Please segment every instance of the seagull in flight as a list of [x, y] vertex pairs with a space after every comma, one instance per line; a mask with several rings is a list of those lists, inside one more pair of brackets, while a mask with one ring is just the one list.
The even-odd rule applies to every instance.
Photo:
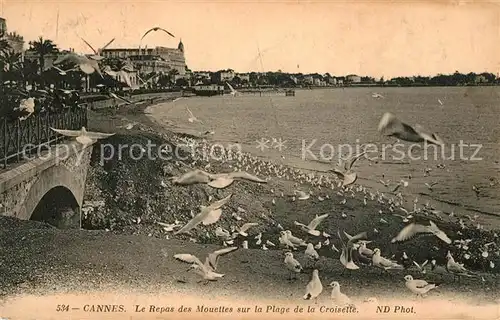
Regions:
[[141, 40], [149, 33], [153, 31], [162, 31], [175, 38], [175, 36], [173, 34], [166, 30], [160, 27], [156, 27], [152, 28], [145, 32], [143, 36], [142, 35]]
[[267, 181], [259, 178], [245, 171], [235, 171], [230, 173], [212, 174], [210, 176], [211, 181], [207, 183], [210, 187], [218, 189], [222, 189], [227, 187], [232, 184], [236, 180], [246, 180], [259, 183], [267, 183]]
[[52, 130], [62, 135], [70, 137], [76, 137], [76, 141], [83, 145], [87, 145], [92, 143], [98, 140], [107, 138], [114, 135], [116, 133], [109, 133], [91, 132], [87, 131], [85, 127], [82, 127], [81, 130], [72, 130], [56, 129], [51, 127], [51, 131]]
[[347, 186], [353, 184], [357, 179], [357, 174], [351, 170], [353, 165], [356, 161], [357, 160], [367, 152], [365, 151], [364, 151], [347, 160], [346, 160], [339, 166], [338, 167], [331, 170], [330, 171], [337, 175], [338, 178], [342, 180], [342, 186]]
[[434, 133], [430, 133], [426, 132], [420, 125], [411, 126], [407, 124], [402, 122], [391, 113], [387, 112], [382, 117], [379, 123], [378, 130], [380, 132], [389, 130], [391, 132], [385, 135], [389, 136], [393, 136], [401, 140], [412, 142], [422, 142], [426, 141], [433, 144], [440, 145], [444, 145], [444, 142]]
[[58, 66], [54, 66], [52, 67], [58, 71], [60, 75], [64, 76], [67, 75], [68, 71], [69, 72], [78, 70], [78, 68], [72, 68], [67, 70], [63, 70], [57, 67]]
[[301, 223], [294, 220], [294, 224], [300, 227], [304, 231], [312, 235], [316, 236], [320, 236], [321, 232], [317, 230], [316, 229], [321, 222], [329, 216], [329, 214], [324, 214], [320, 216], [317, 216], [307, 225]]
[[108, 94], [111, 98], [122, 101], [128, 104], [133, 104], [135, 103], [127, 99], [112, 92], [109, 92]]
[[[198, 274], [202, 276], [206, 284], [210, 281], [214, 281], [224, 276], [224, 274], [216, 273], [217, 266], [220, 256], [225, 255], [238, 249], [238, 247], [230, 247], [228, 248], [220, 249], [208, 254], [205, 260], [205, 263], [203, 263], [195, 256], [191, 254], [175, 254], [174, 258], [181, 261], [186, 262], [191, 264], [191, 267], [187, 270], [195, 269]], [[204, 281], [202, 279], [198, 282]]]
[[100, 69], [98, 62], [83, 55], [79, 55], [72, 52], [58, 57], [53, 63], [55, 65], [59, 64], [65, 61], [68, 61], [78, 66], [83, 73], [87, 74], [91, 74], [96, 72], [103, 78], [104, 78]]
[[112, 43], [114, 42], [115, 38], [112, 39], [105, 45], [103, 47], [96, 50], [84, 39], [80, 37], [85, 43], [94, 53], [93, 55], [89, 55], [89, 59], [90, 58], [94, 60], [99, 61], [104, 59], [104, 57], [99, 54], [105, 49]]
[[204, 123], [201, 120], [197, 119], [189, 108], [189, 107], [186, 106], [186, 110], [187, 110], [190, 116], [189, 115], [188, 121], [191, 123], [195, 122]]
[[418, 234], [432, 234], [434, 235], [448, 244], [451, 244], [451, 239], [441, 230], [437, 226], [434, 222], [430, 220], [430, 226], [425, 226], [420, 224], [412, 223], [408, 225], [401, 230], [398, 235], [391, 240], [392, 243], [403, 241], [405, 241], [413, 237]]
[[367, 232], [362, 232], [354, 236], [349, 235], [344, 230], [344, 234], [348, 239], [347, 243], [344, 243], [340, 234], [340, 231], [338, 231], [338, 236], [342, 243], [342, 250], [340, 258], [340, 261], [346, 269], [356, 270], [360, 268], [353, 262], [353, 258], [352, 251], [354, 247], [354, 244], [360, 240], [365, 240], [367, 237]]
[[225, 205], [231, 198], [233, 194], [229, 194], [228, 196], [220, 200], [216, 201], [211, 204], [207, 206], [200, 205], [200, 213], [190, 220], [188, 223], [175, 233], [175, 235], [188, 232], [197, 226], [201, 223], [204, 225], [209, 225], [217, 222], [221, 216], [222, 212], [221, 207]]
[[424, 183], [427, 188], [431, 191], [433, 190], [433, 186], [439, 183], [437, 182], [432, 182], [430, 183]]
[[226, 83], [231, 91], [230, 94], [231, 95], [234, 97], [235, 96], [240, 93], [234, 89], [227, 81]]

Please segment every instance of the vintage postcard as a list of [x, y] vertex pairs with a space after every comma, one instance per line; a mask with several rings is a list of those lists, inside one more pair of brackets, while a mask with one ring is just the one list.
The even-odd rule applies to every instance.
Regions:
[[2, 0], [0, 16], [0, 320], [77, 319], [262, 319], [500, 319], [500, 3], [493, 1], [180, 1]]

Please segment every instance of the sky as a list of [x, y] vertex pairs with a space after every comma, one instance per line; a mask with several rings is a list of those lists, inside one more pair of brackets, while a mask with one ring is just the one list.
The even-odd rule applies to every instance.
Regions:
[[[110, 0], [106, 1], [86, 0], [27, 0], [3, 0], [0, 15], [6, 19], [8, 30], [21, 34], [28, 41], [42, 36], [53, 40], [61, 49], [74, 48], [76, 52], [91, 53], [80, 37], [84, 38], [95, 47], [101, 47], [111, 39], [117, 38], [109, 48], [118, 47], [158, 46], [177, 47], [180, 38], [184, 44], [187, 64], [191, 70], [215, 71], [230, 68], [238, 72], [276, 71], [343, 75], [354, 74], [388, 78], [399, 76], [447, 74], [455, 72], [491, 72], [496, 74], [500, 69], [500, 3], [475, 2], [471, 3], [425, 1], [348, 1], [247, 1], [208, 1]], [[175, 35], [175, 39], [159, 31], [149, 33], [141, 43], [140, 39], [145, 31], [156, 26], [164, 28]]]

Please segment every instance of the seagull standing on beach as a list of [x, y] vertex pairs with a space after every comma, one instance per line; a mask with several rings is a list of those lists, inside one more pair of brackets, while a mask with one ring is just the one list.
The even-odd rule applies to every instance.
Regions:
[[373, 255], [373, 250], [367, 248], [367, 244], [371, 242], [369, 241], [359, 241], [360, 247], [359, 245], [358, 252], [359, 254], [365, 258], [367, 258], [371, 259]]
[[296, 280], [296, 273], [300, 273], [304, 271], [300, 263], [293, 257], [293, 253], [289, 252], [286, 252], [284, 262], [287, 268], [291, 273], [289, 277], [290, 281], [292, 278]]
[[306, 200], [310, 198], [310, 194], [307, 193], [301, 190], [295, 190], [294, 193], [298, 198], [300, 200]]
[[[280, 243], [284, 245], [288, 248], [290, 248], [294, 250], [296, 249], [295, 244], [294, 244], [289, 240], [287, 235], [285, 231], [280, 231], [280, 235], [279, 239], [278, 239]], [[261, 241], [259, 237], [258, 243], [259, 242]]]
[[456, 263], [454, 259], [450, 252], [448, 251], [447, 255], [447, 259], [446, 270], [454, 276], [454, 279], [457, 278], [460, 280], [460, 277], [463, 276], [470, 277], [474, 277], [475, 275], [473, 274], [462, 265], [464, 264]]
[[331, 298], [333, 302], [336, 306], [343, 307], [347, 305], [351, 305], [352, 303], [350, 298], [346, 295], [340, 291], [340, 286], [339, 282], [335, 281], [334, 281], [329, 284], [329, 287], [332, 287]]
[[419, 125], [411, 126], [402, 122], [398, 119], [391, 113], [387, 112], [382, 117], [379, 124], [378, 129], [379, 132], [384, 132], [388, 131], [390, 132], [385, 134], [388, 136], [393, 136], [401, 140], [412, 142], [422, 142], [426, 141], [433, 144], [440, 145], [444, 145], [444, 142], [434, 133], [429, 133], [425, 132], [423, 128]]
[[386, 271], [392, 269], [397, 269], [401, 270], [405, 268], [404, 267], [395, 262], [381, 256], [381, 253], [379, 248], [375, 248], [373, 251], [374, 253], [372, 257], [372, 261], [373, 265], [374, 266]]
[[87, 145], [92, 143], [98, 140], [107, 138], [114, 135], [116, 133], [108, 133], [92, 132], [88, 132], [85, 127], [82, 127], [81, 130], [72, 130], [56, 129], [51, 127], [51, 131], [52, 130], [62, 135], [70, 137], [76, 137], [76, 141], [83, 145]]
[[307, 244], [304, 240], [294, 236], [290, 230], [285, 230], [284, 232], [286, 235], [287, 239], [295, 245], [303, 246], [307, 246]]
[[317, 299], [320, 294], [321, 294], [323, 290], [323, 286], [320, 279], [319, 278], [319, 271], [315, 268], [312, 273], [312, 277], [310, 281], [307, 285], [306, 288], [306, 292], [304, 296], [303, 295], [303, 299], [308, 300], [314, 299], [316, 304], [317, 303]]
[[421, 296], [423, 299], [423, 295], [435, 288], [437, 288], [437, 284], [430, 284], [424, 280], [412, 279], [414, 278], [410, 275], [406, 275], [404, 278], [406, 287], [412, 292], [416, 294], [417, 296]]
[[316, 261], [319, 260], [319, 255], [315, 249], [312, 243], [308, 243], [306, 249], [304, 253], [306, 257], [310, 260]]

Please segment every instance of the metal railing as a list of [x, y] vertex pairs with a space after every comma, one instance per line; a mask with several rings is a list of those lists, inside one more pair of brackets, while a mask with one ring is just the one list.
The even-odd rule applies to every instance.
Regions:
[[41, 146], [48, 146], [66, 138], [51, 130], [50, 127], [61, 129], [78, 130], [87, 125], [87, 110], [84, 106], [83, 108], [68, 109], [57, 113], [44, 113], [33, 115], [24, 120], [19, 120], [0, 119], [0, 161], [4, 169], [10, 164], [21, 161], [28, 155], [39, 150]]

